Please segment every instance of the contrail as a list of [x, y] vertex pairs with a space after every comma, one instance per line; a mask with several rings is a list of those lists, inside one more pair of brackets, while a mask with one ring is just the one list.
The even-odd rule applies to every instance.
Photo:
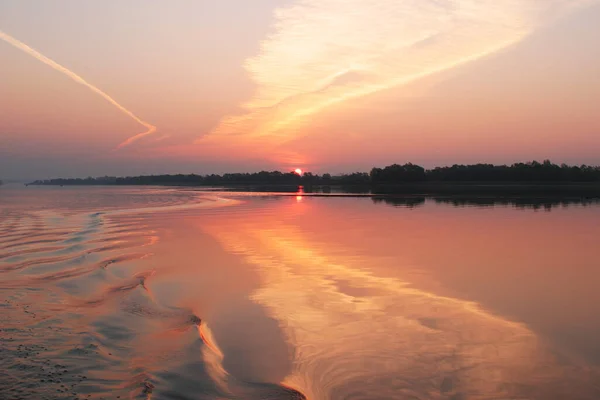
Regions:
[[147, 128], [147, 130], [128, 139], [117, 146], [117, 149], [124, 147], [142, 138], [155, 132], [158, 128], [142, 120], [107, 94], [100, 89], [89, 83], [80, 76], [49, 58], [40, 53], [26, 44], [5, 33], [0, 30], [0, 38], [11, 45], [28, 54], [47, 65], [69, 77], [76, 82], [85, 86], [108, 101], [122, 112], [143, 126]]

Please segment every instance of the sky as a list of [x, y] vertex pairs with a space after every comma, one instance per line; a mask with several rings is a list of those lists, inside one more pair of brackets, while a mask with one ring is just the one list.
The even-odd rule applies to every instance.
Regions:
[[127, 0], [79, 1], [0, 0], [0, 178], [35, 179], [41, 178], [170, 173], [210, 173], [299, 168], [316, 172], [350, 172], [410, 161], [427, 167], [476, 162], [507, 163], [536, 159], [579, 164], [600, 164], [600, 0], [209, 0]]

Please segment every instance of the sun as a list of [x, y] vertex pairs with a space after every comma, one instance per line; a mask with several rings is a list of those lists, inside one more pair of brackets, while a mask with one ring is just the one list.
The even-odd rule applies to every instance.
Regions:
[[297, 174], [300, 175], [302, 175], [303, 171], [301, 170], [303, 169], [297, 168], [293, 171]]

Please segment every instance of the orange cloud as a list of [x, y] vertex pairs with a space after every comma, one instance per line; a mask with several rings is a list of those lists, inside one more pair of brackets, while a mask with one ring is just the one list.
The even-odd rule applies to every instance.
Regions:
[[547, 22], [575, 7], [591, 3], [598, 0], [504, 0], [500, 2], [484, 2], [477, 0], [378, 0], [367, 2], [360, 0], [297, 0], [294, 4], [275, 10], [274, 32], [262, 43], [260, 54], [246, 61], [245, 67], [250, 77], [257, 87], [255, 95], [243, 105], [244, 113], [225, 117], [211, 133], [214, 138], [235, 136], [236, 141], [268, 138], [270, 144], [282, 143], [293, 138], [300, 127], [314, 115], [335, 104], [405, 84], [479, 59], [516, 43]]

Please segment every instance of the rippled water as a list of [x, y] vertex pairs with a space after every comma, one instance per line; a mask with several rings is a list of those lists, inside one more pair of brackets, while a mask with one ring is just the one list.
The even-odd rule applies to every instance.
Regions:
[[82, 188], [0, 187], [0, 399], [23, 398], [266, 399], [600, 399], [600, 245], [600, 206], [595, 204], [528, 203], [442, 200], [288, 196], [269, 194], [203, 192], [187, 189], [104, 187]]

